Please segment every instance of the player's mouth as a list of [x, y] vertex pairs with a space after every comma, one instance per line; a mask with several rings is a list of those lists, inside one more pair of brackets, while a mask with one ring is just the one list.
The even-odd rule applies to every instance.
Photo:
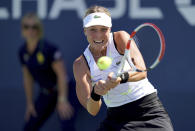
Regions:
[[103, 44], [104, 42], [104, 40], [100, 41], [95, 41], [94, 39], [94, 43], [97, 44]]

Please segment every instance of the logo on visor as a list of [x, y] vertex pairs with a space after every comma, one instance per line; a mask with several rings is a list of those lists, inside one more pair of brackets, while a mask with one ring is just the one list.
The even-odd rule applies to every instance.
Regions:
[[101, 18], [101, 16], [95, 15], [94, 18]]

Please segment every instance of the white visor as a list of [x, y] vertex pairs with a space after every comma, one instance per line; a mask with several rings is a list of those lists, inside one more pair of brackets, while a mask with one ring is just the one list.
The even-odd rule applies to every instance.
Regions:
[[96, 12], [97, 13], [92, 13], [86, 16], [83, 20], [83, 27], [88, 27], [98, 25], [100, 25], [108, 27], [112, 27], [111, 17], [104, 13]]

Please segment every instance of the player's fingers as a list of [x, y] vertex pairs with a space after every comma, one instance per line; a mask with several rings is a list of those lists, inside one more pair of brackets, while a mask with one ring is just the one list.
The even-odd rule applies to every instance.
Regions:
[[100, 80], [100, 82], [99, 80], [95, 87], [96, 89], [100, 91], [104, 90], [104, 87], [106, 82], [104, 80]]
[[108, 85], [113, 86], [118, 84], [118, 80], [120, 82], [118, 78], [113, 78], [109, 80], [108, 81]]
[[95, 87], [95, 93], [100, 94], [98, 95], [103, 95], [107, 93], [108, 90], [105, 86], [105, 82], [101, 83], [98, 83]]
[[111, 71], [108, 75], [107, 79], [110, 79], [108, 80], [113, 79], [113, 77], [114, 73], [112, 72]]
[[95, 87], [95, 93], [96, 93], [100, 95], [102, 95], [102, 94], [104, 90], [103, 86], [101, 85], [99, 85]]
[[107, 81], [106, 79], [107, 83], [107, 87], [109, 90], [116, 87], [120, 82], [121, 81], [120, 77], [113, 77], [114, 73], [110, 73], [108, 76]]
[[117, 83], [120, 83], [121, 79], [121, 77], [117, 77], [116, 80]]
[[107, 80], [108, 81], [110, 81], [112, 83], [118, 83], [119, 79], [120, 80], [117, 76], [116, 78], [113, 72], [112, 72], [110, 73], [109, 74]]
[[105, 84], [105, 80], [100, 80], [99, 79], [98, 84], [101, 85]]

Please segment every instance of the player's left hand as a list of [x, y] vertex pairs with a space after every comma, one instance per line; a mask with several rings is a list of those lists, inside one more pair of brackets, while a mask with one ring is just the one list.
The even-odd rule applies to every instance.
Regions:
[[121, 78], [119, 77], [115, 78], [114, 75], [114, 74], [112, 71], [110, 74], [109, 72], [107, 79], [105, 80], [99, 80], [96, 84], [94, 88], [94, 92], [99, 95], [101, 95], [101, 96], [106, 94], [110, 89], [115, 88], [119, 83], [120, 85]]
[[61, 101], [57, 102], [57, 107], [58, 113], [61, 119], [65, 120], [70, 119], [71, 119], [72, 115], [73, 117], [74, 111], [74, 110], [70, 103], [67, 101]]
[[120, 84], [121, 78], [119, 77], [114, 77], [114, 73], [112, 71], [110, 74], [109, 72], [107, 79], [106, 80], [106, 84], [105, 82], [106, 87], [110, 89], [114, 88], [118, 85]]

